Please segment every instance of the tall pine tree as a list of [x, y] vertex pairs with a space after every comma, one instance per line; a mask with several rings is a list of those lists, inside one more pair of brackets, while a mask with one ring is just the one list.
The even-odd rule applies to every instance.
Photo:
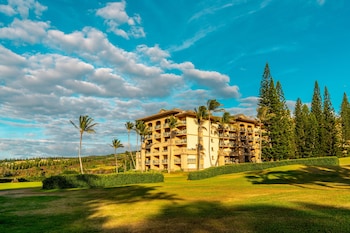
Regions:
[[314, 141], [314, 154], [316, 157], [319, 156], [323, 156], [323, 151], [322, 144], [323, 138], [322, 140], [323, 128], [323, 120], [322, 101], [321, 94], [319, 86], [317, 81], [315, 81], [314, 90], [311, 105], [311, 112], [315, 118], [316, 120], [317, 128], [317, 132], [314, 139], [311, 141]]
[[261, 83], [259, 100], [257, 112], [258, 112], [258, 117], [263, 124], [263, 131], [264, 129], [262, 148], [262, 156], [263, 160], [279, 160], [293, 157], [293, 137], [292, 124], [289, 110], [287, 107], [281, 84], [277, 81], [276, 87], [270, 72], [268, 64], [266, 64], [262, 78]]
[[305, 116], [303, 113], [303, 106], [302, 102], [300, 98], [298, 98], [295, 105], [294, 114], [294, 121], [295, 141], [295, 157], [298, 158], [302, 158], [303, 156], [304, 149], [306, 140], [306, 135], [305, 133], [306, 129], [306, 125]]
[[322, 135], [321, 140], [322, 138], [321, 144], [324, 155], [329, 156], [337, 156], [339, 151], [338, 148], [339, 150], [337, 139], [337, 134], [336, 119], [333, 107], [331, 101], [330, 95], [328, 91], [327, 87], [325, 87], [324, 92], [323, 114], [323, 126]]
[[344, 93], [341, 105], [340, 114], [341, 137], [341, 143], [342, 155], [345, 156], [349, 156], [350, 154], [350, 148], [349, 150], [350, 144], [350, 104], [347, 97], [346, 93]]

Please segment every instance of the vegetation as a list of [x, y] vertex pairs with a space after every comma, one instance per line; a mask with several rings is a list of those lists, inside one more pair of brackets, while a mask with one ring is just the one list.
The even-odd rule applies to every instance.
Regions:
[[204, 126], [205, 119], [209, 116], [208, 115], [207, 108], [204, 106], [199, 106], [199, 107], [194, 109], [195, 111], [196, 119], [196, 123], [198, 127], [198, 131], [197, 136], [198, 137], [197, 144], [197, 170], [199, 170], [201, 166], [201, 160], [203, 149], [203, 129], [207, 129]]
[[167, 119], [167, 124], [169, 125], [170, 131], [170, 140], [169, 153], [168, 164], [168, 173], [170, 173], [171, 169], [172, 153], [172, 151], [173, 139], [176, 132], [173, 130], [177, 127], [178, 123], [177, 118], [176, 118], [173, 116], [172, 116]]
[[73, 124], [73, 126], [79, 130], [80, 136], [80, 140], [78, 154], [79, 159], [80, 167], [81, 174], [85, 174], [84, 173], [81, 156], [81, 151], [83, 135], [84, 132], [89, 133], [95, 133], [94, 127], [98, 124], [97, 123], [93, 123], [94, 120], [88, 116], [87, 115], [83, 116], [81, 115], [79, 118], [79, 125], [76, 125], [73, 121], [69, 121]]
[[290, 117], [290, 112], [287, 106], [281, 84], [277, 82], [276, 86], [270, 72], [268, 64], [266, 64], [261, 83], [258, 107], [258, 117], [263, 126], [264, 132], [262, 146], [262, 159], [265, 161], [271, 161], [294, 158], [294, 141], [292, 124], [292, 120]]
[[[20, 160], [0, 160], [0, 177], [4, 177], [0, 181], [3, 180], [7, 182], [10, 182], [14, 180], [20, 181], [39, 181], [45, 178], [53, 175], [68, 174], [78, 174], [80, 170], [80, 166], [77, 158], [59, 157], [52, 157], [50, 158], [40, 158]], [[84, 169], [87, 174], [107, 174], [115, 172], [115, 165], [114, 154], [109, 155], [103, 155], [82, 157], [82, 161], [84, 164]], [[125, 156], [125, 153], [120, 153], [117, 155], [118, 159], [118, 169], [124, 172], [130, 169], [130, 167], [119, 167], [120, 164], [130, 164], [131, 162], [129, 156]], [[124, 157], [129, 160], [124, 161]]]
[[241, 172], [250, 171], [262, 170], [270, 168], [296, 164], [300, 165], [313, 166], [338, 166], [339, 162], [337, 157], [325, 157], [321, 158], [297, 159], [291, 160], [287, 160], [271, 162], [259, 163], [253, 163], [233, 164], [224, 166], [216, 167], [211, 167], [200, 171], [190, 172], [188, 176], [188, 180], [197, 180], [204, 179], [216, 176], [225, 174], [229, 174]]
[[120, 148], [124, 147], [120, 140], [118, 139], [113, 139], [112, 142], [111, 147], [115, 148], [114, 149], [115, 165], [116, 173], [118, 173], [118, 162], [116, 150], [119, 148]]
[[286, 104], [281, 84], [277, 81], [276, 86], [270, 72], [269, 64], [266, 64], [261, 82], [258, 107], [257, 112], [257, 116], [262, 124], [262, 157], [263, 161], [275, 161], [287, 159], [316, 157], [331, 156], [345, 156], [349, 155], [350, 135], [350, 106], [345, 93], [343, 99], [339, 118], [335, 113], [327, 87], [324, 88], [323, 98], [317, 81], [315, 82], [311, 105], [311, 109], [298, 98], [295, 107], [293, 118]]
[[209, 128], [208, 147], [208, 155], [211, 166], [213, 166], [212, 162], [211, 149], [211, 134], [212, 129], [211, 120], [212, 113], [215, 112], [223, 111], [223, 109], [218, 108], [222, 106], [216, 99], [211, 99], [207, 101], [207, 112], [209, 124]]
[[[0, 191], [0, 232], [45, 232], [49, 233], [68, 232], [99, 232], [103, 233], [122, 232], [219, 232], [254, 232], [258, 233], [269, 232], [299, 233], [310, 232], [326, 232], [341, 233], [350, 231], [349, 186], [350, 158], [344, 158], [340, 160], [341, 166], [316, 166], [292, 165], [261, 170], [219, 176], [203, 180], [187, 180], [186, 174], [178, 173], [164, 174], [165, 178], [164, 183], [129, 185], [121, 187], [111, 188], [74, 190], [46, 191], [39, 188], [7, 190]], [[6, 184], [0, 184], [0, 189]]]
[[107, 188], [114, 187], [131, 184], [148, 183], [152, 183], [163, 182], [164, 178], [162, 174], [158, 173], [126, 173], [122, 174], [94, 175], [90, 174], [78, 175], [70, 175], [52, 176], [43, 180], [43, 189], [56, 189], [79, 188]]
[[133, 123], [129, 121], [130, 122], [126, 122], [125, 126], [128, 132], [128, 144], [129, 150], [128, 150], [130, 157], [132, 161], [133, 167], [134, 169], [136, 166], [135, 161], [133, 157], [131, 148], [130, 139], [130, 133], [131, 131], [134, 127], [135, 126], [134, 123]]

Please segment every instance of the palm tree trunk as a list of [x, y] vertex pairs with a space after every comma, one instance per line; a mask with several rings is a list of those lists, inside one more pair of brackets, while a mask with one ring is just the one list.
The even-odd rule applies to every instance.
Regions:
[[118, 163], [117, 159], [116, 148], [115, 151], [114, 155], [115, 159], [116, 171], [117, 174], [118, 172]]
[[213, 166], [212, 162], [211, 153], [211, 125], [210, 112], [209, 115], [209, 135], [208, 140], [209, 138], [208, 148], [209, 146], [208, 150], [208, 154], [211, 168]]
[[130, 156], [132, 160], [133, 167], [136, 168], [135, 162], [132, 154], [130, 142], [130, 131], [128, 131], [128, 142], [129, 148]]
[[172, 150], [172, 144], [171, 146], [172, 142], [172, 136], [170, 131], [170, 138], [169, 151], [168, 166], [168, 173], [172, 172], [171, 171], [171, 161], [172, 153], [171, 148]]
[[82, 137], [83, 133], [81, 131], [80, 136], [80, 142], [78, 154], [80, 165], [81, 174], [84, 174], [83, 169], [82, 161], [81, 156], [82, 141]]
[[197, 146], [197, 170], [200, 170], [200, 166], [201, 152], [201, 128], [199, 125], [198, 130], [198, 136], [197, 141], [198, 139]]

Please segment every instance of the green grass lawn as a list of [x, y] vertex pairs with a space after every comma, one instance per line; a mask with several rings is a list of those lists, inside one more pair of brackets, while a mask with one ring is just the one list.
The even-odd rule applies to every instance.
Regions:
[[195, 181], [189, 181], [185, 173], [165, 174], [165, 183], [134, 185], [104, 189], [49, 191], [43, 191], [35, 183], [25, 187], [16, 186], [11, 190], [10, 185], [5, 188], [0, 183], [0, 228], [0, 232], [105, 232], [191, 232], [195, 233], [216, 232], [350, 232], [350, 158], [341, 159], [341, 167], [309, 167], [295, 165], [275, 168], [266, 170], [226, 175]]

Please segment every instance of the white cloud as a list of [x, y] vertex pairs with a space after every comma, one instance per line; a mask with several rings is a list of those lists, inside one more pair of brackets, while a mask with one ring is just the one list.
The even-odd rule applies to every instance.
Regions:
[[196, 20], [203, 17], [207, 15], [211, 15], [216, 13], [221, 10], [224, 9], [234, 6], [237, 2], [235, 3], [230, 3], [218, 6], [211, 6], [204, 9], [196, 13], [190, 18], [188, 22], [190, 22], [194, 20]]
[[16, 13], [15, 11], [11, 6], [7, 5], [0, 5], [0, 13], [3, 13], [9, 16], [15, 15]]
[[137, 46], [137, 51], [145, 55], [153, 62], [158, 62], [163, 61], [163, 59], [170, 57], [170, 53], [164, 50], [162, 50], [157, 44], [153, 47], [149, 47], [145, 45], [141, 45]]
[[33, 0], [8, 0], [8, 5], [0, 5], [0, 12], [1, 12], [9, 16], [12, 16], [18, 14], [24, 19], [28, 18], [30, 11], [33, 11], [36, 17], [40, 17], [41, 16], [43, 11], [44, 11], [48, 8], [47, 7], [42, 5], [37, 1]]
[[[126, 2], [124, 0], [120, 2], [107, 3], [106, 7], [101, 8], [96, 11], [96, 15], [101, 17], [105, 20], [105, 24], [108, 26], [108, 30], [128, 40], [130, 37], [136, 38], [140, 38], [145, 37], [145, 33], [143, 27], [141, 27], [141, 19], [140, 15], [136, 14], [131, 17], [127, 14], [125, 10], [126, 6]], [[126, 30], [122, 29], [126, 26]]]
[[208, 27], [208, 28], [198, 31], [194, 36], [183, 41], [182, 44], [173, 46], [169, 48], [169, 51], [174, 52], [184, 50], [194, 45], [195, 43], [203, 38], [204, 38], [210, 33], [216, 30], [218, 28], [216, 27]]
[[39, 22], [28, 20], [22, 20], [14, 19], [14, 20], [9, 27], [6, 27], [0, 28], [0, 38], [13, 40], [17, 41], [26, 42], [31, 44], [38, 43], [44, 38], [46, 37], [46, 31], [49, 27], [50, 25], [48, 23], [44, 22]]
[[215, 71], [206, 71], [195, 69], [194, 67], [182, 69], [184, 79], [190, 82], [194, 82], [201, 86], [203, 86], [207, 88], [212, 90], [213, 92], [214, 93], [220, 97], [225, 98], [230, 98], [228, 97], [237, 98], [240, 96], [239, 89], [237, 86], [231, 86], [229, 85], [230, 79], [228, 76]]

